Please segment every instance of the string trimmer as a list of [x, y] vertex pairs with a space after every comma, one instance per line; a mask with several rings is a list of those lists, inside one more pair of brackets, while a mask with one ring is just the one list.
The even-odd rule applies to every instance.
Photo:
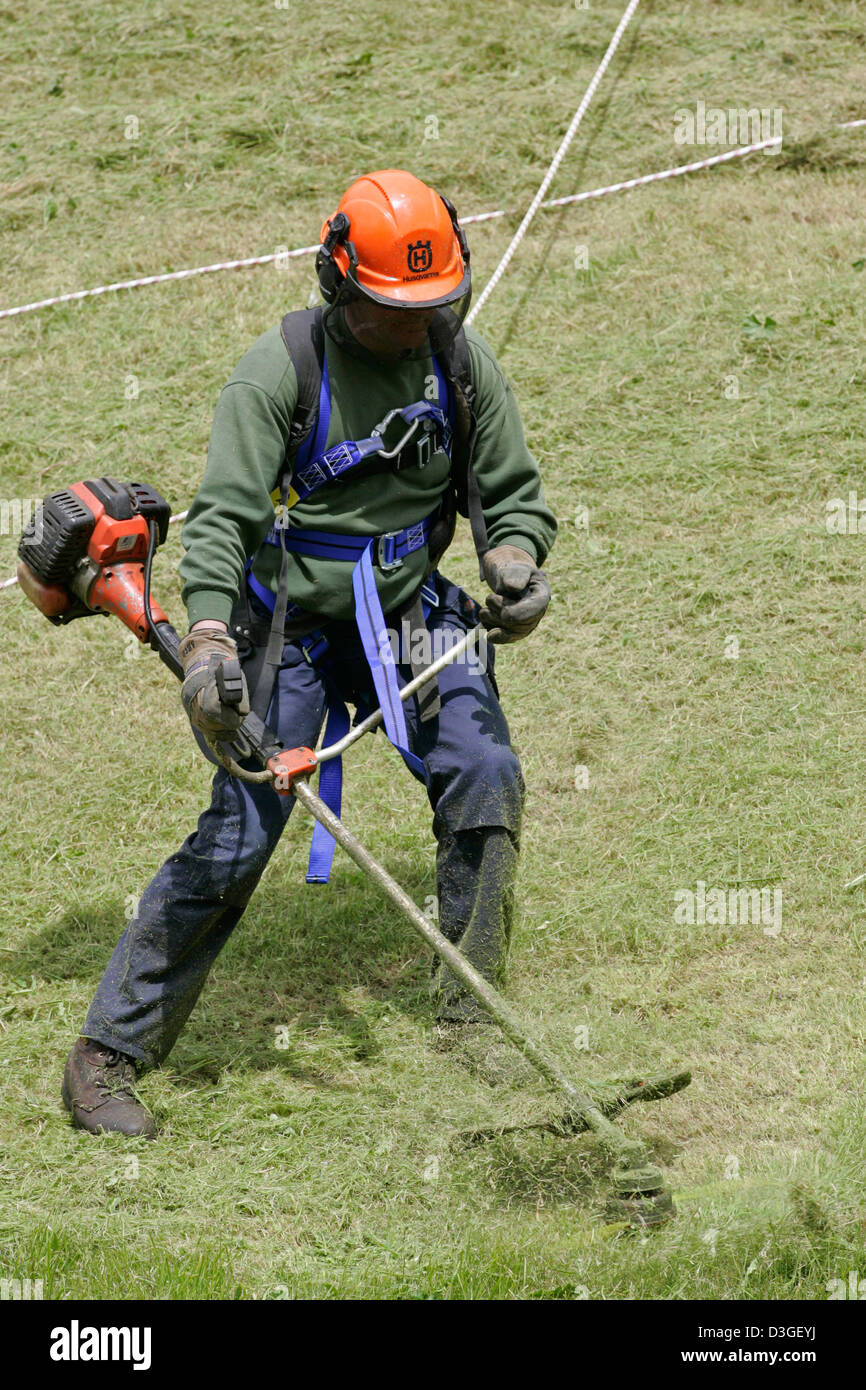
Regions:
[[[582, 1093], [526, 1029], [514, 1009], [439, 930], [312, 789], [309, 779], [320, 764], [337, 755], [382, 721], [377, 709], [339, 741], [317, 752], [305, 747], [288, 749], [254, 712], [246, 716], [230, 743], [215, 744], [214, 753], [233, 776], [259, 783], [270, 783], [279, 795], [293, 795], [385, 893], [515, 1045], [562, 1097], [565, 1106], [555, 1117], [529, 1126], [474, 1131], [463, 1138], [473, 1144], [517, 1128], [539, 1128], [561, 1136], [592, 1130], [613, 1166], [613, 1185], [607, 1213], [635, 1225], [653, 1225], [669, 1219], [674, 1210], [670, 1191], [643, 1143], [627, 1139], [610, 1119], [632, 1101], [663, 1099], [689, 1083], [688, 1071], [602, 1088], [595, 1100]], [[177, 677], [183, 676], [177, 653], [179, 637], [161, 608], [149, 597], [154, 550], [165, 538], [171, 509], [151, 487], [106, 477], [73, 486], [47, 497], [20, 538], [18, 580], [26, 596], [56, 625], [99, 613], [115, 615], [145, 643], [153, 647]], [[407, 699], [478, 640], [483, 628], [472, 630], [401, 690], [401, 699]], [[222, 699], [229, 703], [240, 702], [240, 662], [226, 661], [219, 672]], [[258, 762], [258, 770], [241, 767], [241, 763]]]

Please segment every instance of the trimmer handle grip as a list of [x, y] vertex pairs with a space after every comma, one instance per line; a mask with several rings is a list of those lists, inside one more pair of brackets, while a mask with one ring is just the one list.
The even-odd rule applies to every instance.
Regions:
[[221, 703], [228, 706], [236, 706], [242, 703], [245, 693], [245, 683], [239, 658], [232, 658], [223, 662], [217, 669], [216, 676], [217, 686]]
[[[252, 749], [254, 755], [264, 768], [268, 767], [269, 760], [283, 751], [282, 741], [272, 732], [257, 715], [251, 712], [244, 717], [238, 733]], [[179, 638], [175, 629], [168, 623], [156, 624], [151, 643], [158, 651], [161, 658], [178, 679], [183, 680], [183, 670], [177, 655]], [[239, 660], [233, 659], [223, 663], [222, 669], [218, 674], [220, 698], [232, 703], [229, 691], [241, 670]], [[224, 683], [227, 675], [229, 682], [228, 686]]]

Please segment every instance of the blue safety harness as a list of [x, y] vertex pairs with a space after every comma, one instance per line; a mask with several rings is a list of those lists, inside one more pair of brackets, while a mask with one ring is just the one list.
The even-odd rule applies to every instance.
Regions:
[[[409, 750], [407, 727], [396, 674], [396, 665], [375, 580], [374, 562], [386, 573], [401, 567], [405, 558], [426, 545], [437, 512], [398, 531], [372, 537], [292, 526], [289, 509], [284, 509], [262, 542], [304, 556], [355, 561], [352, 577], [356, 621], [382, 714], [386, 734], [412, 772], [426, 782], [424, 764]], [[325, 449], [331, 414], [330, 386], [326, 357], [323, 361], [316, 426], [303, 441], [292, 464], [291, 487], [300, 502], [324, 486], [345, 478], [372, 457], [397, 460], [411, 445], [416, 451], [413, 461], [423, 466], [438, 447], [450, 456], [453, 433], [451, 415], [453, 398], [447, 379], [434, 358], [440, 400], [446, 401], [447, 411], [427, 400], [390, 411], [367, 439], [344, 441]], [[327, 669], [329, 642], [324, 628], [318, 628], [298, 640], [307, 661], [321, 667], [326, 683], [327, 717], [324, 748], [340, 740], [351, 728], [347, 707]], [[327, 883], [335, 848], [334, 838], [317, 822], [314, 830], [306, 877], [307, 883]], [[336, 757], [321, 764], [319, 796], [339, 816], [341, 808], [342, 758]], [[272, 614], [276, 606], [275, 594], [254, 577], [251, 558], [245, 567], [249, 588]], [[425, 583], [420, 591], [424, 621], [439, 601], [434, 586]], [[384, 433], [398, 417], [406, 428], [395, 448], [385, 449]], [[295, 604], [286, 608], [287, 619], [302, 612]]]

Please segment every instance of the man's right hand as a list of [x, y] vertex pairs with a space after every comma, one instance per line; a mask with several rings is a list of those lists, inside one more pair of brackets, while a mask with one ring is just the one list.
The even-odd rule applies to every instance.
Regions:
[[217, 679], [218, 669], [226, 662], [238, 658], [237, 647], [223, 625], [203, 626], [197, 624], [179, 643], [178, 652], [184, 674], [181, 696], [184, 707], [192, 725], [208, 739], [229, 739], [237, 729], [250, 708], [245, 678], [241, 673], [242, 693], [240, 703], [226, 704], [221, 699]]

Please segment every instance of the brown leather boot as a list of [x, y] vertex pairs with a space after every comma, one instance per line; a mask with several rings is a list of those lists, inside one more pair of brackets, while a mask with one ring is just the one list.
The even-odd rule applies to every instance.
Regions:
[[115, 1131], [131, 1137], [155, 1138], [157, 1131], [153, 1118], [135, 1098], [133, 1091], [136, 1073], [133, 1059], [96, 1041], [79, 1037], [73, 1047], [66, 1064], [61, 1094], [64, 1105], [71, 1112], [73, 1125], [94, 1133]]

